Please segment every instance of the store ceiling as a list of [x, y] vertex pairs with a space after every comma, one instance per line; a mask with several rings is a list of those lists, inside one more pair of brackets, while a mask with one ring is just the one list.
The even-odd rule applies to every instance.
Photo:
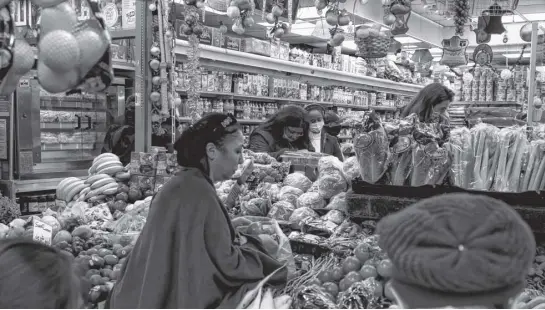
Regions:
[[[402, 44], [406, 50], [413, 50], [421, 48], [434, 48], [431, 53], [440, 58], [440, 43], [443, 38], [447, 38], [453, 35], [453, 20], [444, 15], [436, 13], [445, 7], [445, 1], [453, 0], [414, 0], [412, 4], [413, 12], [411, 18], [412, 26], [409, 34], [395, 37]], [[533, 21], [545, 21], [545, 0], [520, 0], [515, 13], [503, 16], [502, 20], [507, 30], [509, 38], [508, 44], [503, 44], [503, 35], [493, 35], [490, 44], [494, 52], [494, 61], [497, 66], [515, 63], [524, 43], [519, 37], [520, 27], [525, 24], [525, 19]], [[317, 53], [324, 52], [328, 38], [328, 25], [324, 25], [323, 17], [318, 16], [314, 7], [314, 0], [300, 0], [300, 8], [291, 32], [283, 37], [283, 40], [295, 45], [310, 48]], [[380, 0], [372, 0], [366, 5], [354, 10], [348, 8], [352, 6], [352, 0], [348, 0], [345, 5], [353, 19], [353, 24], [357, 25], [381, 21], [383, 16], [373, 16], [381, 14]], [[245, 35], [263, 39], [267, 39], [267, 30], [271, 26], [261, 19], [261, 11], [256, 11], [254, 18], [257, 24], [246, 31]], [[230, 28], [232, 21], [222, 12], [207, 10], [205, 24], [216, 27], [222, 22]], [[508, 6], [512, 5], [513, 0], [470, 0], [473, 12], [479, 12], [496, 1]], [[470, 32], [469, 26], [465, 36], [469, 39], [469, 45], [468, 51], [470, 55], [476, 45], [474, 33]], [[347, 39], [342, 48], [347, 52], [354, 50], [354, 43]], [[529, 53], [525, 53], [521, 63], [529, 62]], [[430, 33], [436, 34], [430, 38]]]

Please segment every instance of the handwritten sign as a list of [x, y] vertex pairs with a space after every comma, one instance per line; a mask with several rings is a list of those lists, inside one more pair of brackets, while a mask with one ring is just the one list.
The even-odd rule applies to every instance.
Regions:
[[34, 219], [33, 224], [33, 240], [39, 242], [43, 243], [47, 245], [51, 245], [52, 241], [52, 233], [53, 227], [41, 221]]

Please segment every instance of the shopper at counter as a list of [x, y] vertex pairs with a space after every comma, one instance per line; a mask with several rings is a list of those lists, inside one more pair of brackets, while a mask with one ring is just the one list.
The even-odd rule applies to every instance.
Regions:
[[69, 256], [49, 246], [29, 240], [16, 238], [0, 240], [0, 309], [76, 309], [83, 306], [82, 292], [79, 279], [71, 267], [73, 266]]
[[[160, 147], [164, 147], [168, 151], [172, 153], [173, 151], [172, 135], [173, 125], [173, 120], [170, 116], [169, 118], [161, 123], [162, 134], [154, 133], [152, 135], [152, 146]], [[178, 120], [174, 120], [175, 137], [174, 141], [179, 137], [179, 133], [178, 128], [180, 124]]]
[[[532, 264], [536, 250], [536, 243], [531, 229], [516, 211], [504, 202], [482, 195], [472, 195], [464, 193], [455, 193], [436, 196], [419, 202], [401, 211], [384, 218], [378, 223], [376, 233], [380, 236], [379, 245], [387, 254], [395, 267], [391, 279], [391, 290], [401, 308], [443, 308], [447, 307], [462, 308], [511, 308], [516, 298], [524, 289], [526, 283], [525, 278]], [[516, 304], [516, 308], [524, 306]]]
[[126, 165], [130, 163], [131, 154], [135, 148], [135, 96], [129, 96], [126, 101], [124, 118], [121, 124], [112, 124], [109, 128], [105, 136], [103, 147], [100, 153], [112, 153], [117, 155], [122, 163]]
[[289, 151], [309, 150], [310, 144], [308, 133], [309, 126], [306, 112], [302, 107], [291, 105], [281, 109], [251, 133], [249, 139], [249, 149], [255, 152], [260, 152], [269, 153], [272, 157], [279, 158], [284, 152]]
[[[113, 288], [109, 301], [110, 308], [143, 308], [152, 309], [175, 308], [235, 308], [245, 294], [267, 275], [282, 267], [280, 263], [268, 255], [258, 239], [236, 234], [228, 214], [216, 193], [214, 183], [229, 179], [243, 160], [242, 151], [244, 139], [239, 125], [232, 115], [210, 113], [184, 131], [175, 144], [178, 162], [182, 169], [154, 196], [146, 223], [126, 263], [120, 279]], [[283, 269], [272, 277], [270, 284], [284, 284], [287, 280], [287, 270]]]
[[449, 122], [448, 108], [454, 97], [454, 93], [445, 86], [439, 83], [432, 83], [423, 88], [403, 110], [400, 117], [404, 118], [414, 113], [418, 115], [421, 122], [430, 122], [440, 120], [444, 123], [448, 124]]
[[306, 106], [305, 108], [308, 113], [309, 125], [309, 138], [313, 151], [334, 156], [343, 162], [343, 157], [338, 140], [324, 130], [326, 110], [320, 104], [314, 104]]

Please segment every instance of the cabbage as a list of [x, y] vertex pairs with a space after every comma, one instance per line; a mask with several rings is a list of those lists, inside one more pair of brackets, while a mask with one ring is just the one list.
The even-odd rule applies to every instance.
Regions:
[[241, 210], [243, 215], [256, 216], [265, 216], [268, 214], [269, 206], [269, 202], [267, 199], [261, 198], [254, 198], [246, 202], [241, 204]]
[[297, 204], [298, 208], [303, 208], [320, 209], [325, 207], [326, 203], [319, 193], [311, 192], [307, 193], [305, 193], [298, 198], [297, 200]]
[[332, 222], [338, 225], [339, 225], [343, 222], [344, 218], [344, 213], [338, 210], [332, 210], [322, 217], [323, 220]]
[[342, 192], [346, 191], [347, 187], [346, 181], [344, 177], [338, 174], [334, 174], [330, 175], [321, 176], [318, 180], [318, 193], [325, 199], [329, 199], [334, 196]]
[[293, 212], [294, 212], [295, 208], [290, 202], [284, 201], [280, 201], [274, 204], [273, 204], [268, 214], [268, 217], [278, 220], [288, 221]]
[[305, 192], [311, 187], [312, 183], [309, 178], [304, 175], [305, 174], [298, 172], [294, 172], [296, 173], [288, 174], [284, 180], [284, 186], [291, 186], [299, 189]]
[[342, 175], [343, 171], [342, 173], [343, 164], [337, 157], [333, 156], [327, 156], [320, 158], [320, 159], [318, 163], [318, 171], [320, 176], [322, 176], [326, 174], [337, 172], [341, 174]]
[[278, 195], [278, 200], [281, 201], [287, 201], [291, 203], [292, 205], [297, 206], [297, 200], [303, 193], [303, 191], [297, 188], [290, 186], [285, 186], [280, 189], [280, 191]]

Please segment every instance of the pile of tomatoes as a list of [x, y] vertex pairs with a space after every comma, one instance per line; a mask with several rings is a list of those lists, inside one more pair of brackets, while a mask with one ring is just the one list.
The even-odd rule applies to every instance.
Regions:
[[315, 284], [322, 286], [325, 291], [329, 294], [333, 301], [335, 301], [339, 293], [348, 290], [354, 284], [369, 278], [374, 278], [378, 284], [375, 289], [375, 295], [378, 297], [384, 297], [393, 301], [393, 297], [388, 280], [392, 272], [392, 262], [388, 259], [380, 259], [370, 248], [368, 244], [362, 243], [355, 248], [353, 255], [345, 258], [336, 266], [330, 270], [324, 270], [320, 272], [316, 278], [312, 279], [309, 285]]

